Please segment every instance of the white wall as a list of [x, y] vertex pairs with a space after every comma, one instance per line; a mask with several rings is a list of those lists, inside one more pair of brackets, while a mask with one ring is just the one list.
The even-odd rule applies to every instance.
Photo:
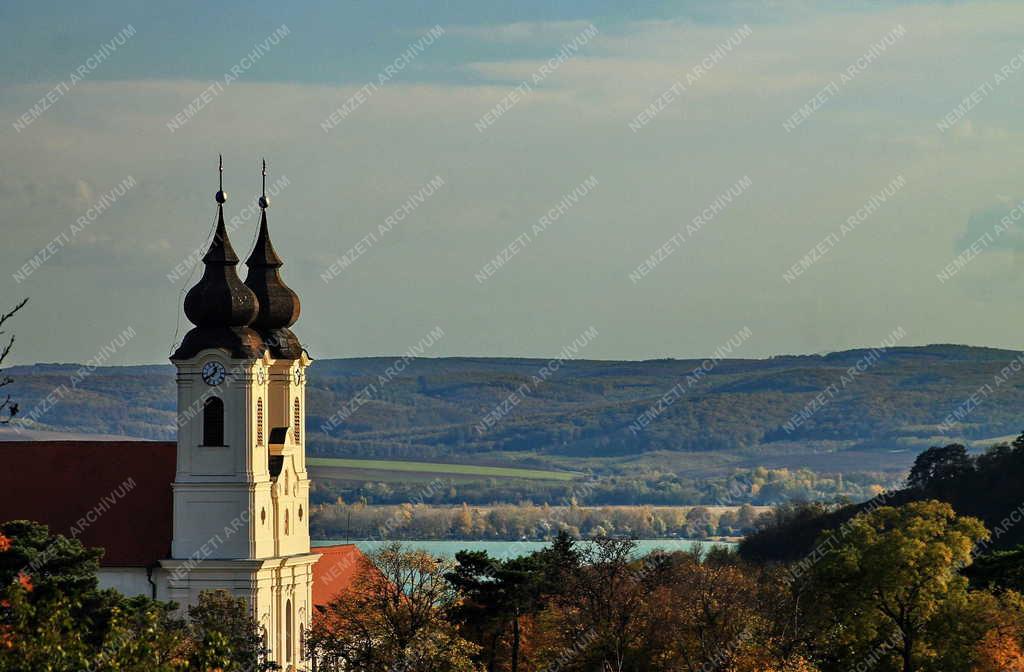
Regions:
[[[153, 586], [147, 579], [146, 569], [141, 567], [101, 567], [98, 573], [99, 584], [100, 588], [113, 588], [127, 596], [132, 597], [142, 595], [153, 597]], [[159, 581], [159, 568], [154, 572], [153, 581]]]

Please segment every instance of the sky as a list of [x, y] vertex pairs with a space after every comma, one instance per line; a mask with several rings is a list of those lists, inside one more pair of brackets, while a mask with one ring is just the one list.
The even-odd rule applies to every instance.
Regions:
[[587, 2], [243, 3], [31, 2], [0, 5], [0, 189], [2, 305], [32, 298], [9, 325], [18, 339], [9, 362], [78, 362], [100, 357], [108, 364], [162, 363], [189, 326], [181, 311], [182, 295], [198, 278], [186, 261], [212, 234], [218, 153], [223, 153], [227, 216], [240, 218], [231, 240], [243, 260], [253, 243], [262, 158], [267, 158], [273, 194], [269, 217], [285, 280], [302, 297], [303, 311], [295, 330], [314, 358], [401, 355], [435, 333], [424, 356], [556, 356], [589, 332], [578, 358], [616, 359], [707, 357], [749, 329], [733, 356], [755, 357], [876, 346], [900, 329], [902, 345], [959, 343], [1020, 349], [1024, 314], [1018, 310], [1024, 241], [1024, 7], [1019, 3], [753, 1], [640, 3]]

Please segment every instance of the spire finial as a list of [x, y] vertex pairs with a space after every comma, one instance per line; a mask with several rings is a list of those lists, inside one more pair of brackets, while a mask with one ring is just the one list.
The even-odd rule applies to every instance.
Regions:
[[219, 176], [219, 189], [215, 196], [216, 202], [221, 205], [227, 201], [227, 195], [223, 188], [223, 163], [222, 154], [219, 154], [219, 162], [218, 166]]
[[270, 206], [270, 202], [266, 195], [266, 178], [267, 174], [266, 165], [266, 160], [263, 158], [262, 167], [262, 187], [261, 196], [259, 199], [259, 206], [264, 210]]

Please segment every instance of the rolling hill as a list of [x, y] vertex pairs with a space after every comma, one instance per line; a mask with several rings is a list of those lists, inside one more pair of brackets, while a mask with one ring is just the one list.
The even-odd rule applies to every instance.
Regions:
[[[470, 463], [503, 467], [586, 471], [597, 474], [668, 473], [680, 478], [702, 479], [725, 476], [739, 469], [804, 467], [820, 473], [870, 472], [898, 477], [921, 448], [957, 440], [985, 445], [995, 438], [1016, 435], [1024, 426], [1024, 379], [1016, 351], [952, 345], [893, 348], [885, 352], [853, 350], [822, 355], [780, 356], [767, 359], [726, 359], [708, 365], [706, 375], [694, 375], [702, 360], [568, 361], [546, 380], [537, 377], [546, 360], [491, 358], [414, 359], [397, 376], [386, 375], [394, 357], [318, 360], [310, 370], [307, 393], [308, 453], [315, 457]], [[8, 388], [21, 405], [23, 418], [34, 418], [33, 429], [163, 439], [174, 438], [174, 386], [172, 366], [102, 367], [72, 388], [74, 365], [40, 364], [7, 369], [16, 382]]]

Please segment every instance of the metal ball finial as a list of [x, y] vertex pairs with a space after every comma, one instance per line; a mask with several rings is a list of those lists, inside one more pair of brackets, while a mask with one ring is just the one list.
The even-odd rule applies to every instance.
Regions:
[[223, 189], [223, 163], [222, 154], [219, 154], [219, 162], [218, 166], [219, 174], [219, 190], [216, 192], [215, 197], [216, 202], [221, 205], [227, 201], [227, 194]]
[[262, 167], [262, 192], [258, 201], [260, 209], [267, 209], [270, 205], [270, 201], [266, 194], [266, 178], [267, 174], [266, 165], [266, 160], [263, 158]]

